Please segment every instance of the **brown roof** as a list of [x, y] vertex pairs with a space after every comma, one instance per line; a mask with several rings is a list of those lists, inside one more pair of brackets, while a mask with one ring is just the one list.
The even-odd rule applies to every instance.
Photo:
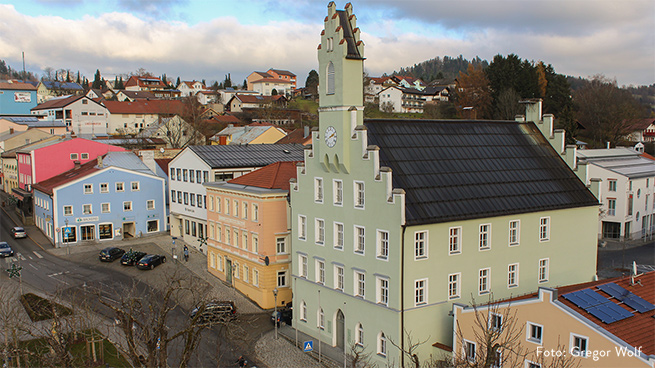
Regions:
[[224, 123], [239, 124], [243, 123], [236, 117], [232, 115], [226, 114], [224, 115], [216, 115], [211, 118], [212, 119], [206, 120], [210, 123]]
[[[162, 88], [167, 87], [160, 78], [151, 76], [131, 76], [125, 84], [125, 87], [136, 86], [155, 87]], [[156, 82], [152, 84], [145, 83], [144, 80]]]
[[292, 84], [293, 82], [289, 80], [274, 78], [261, 78], [263, 79], [259, 79], [252, 82], [250, 83], [260, 83], [264, 82], [277, 83], [283, 83]]
[[103, 103], [112, 114], [168, 114], [173, 115], [177, 114], [180, 115], [184, 113], [185, 107], [183, 102], [178, 100], [146, 100], [138, 99], [132, 102], [126, 101], [104, 101]]
[[228, 183], [250, 186], [269, 189], [282, 189], [288, 191], [289, 189], [289, 179], [298, 177], [297, 176], [296, 164], [300, 161], [289, 161], [285, 162], [278, 162], [268, 165], [249, 173], [228, 181]]
[[282, 70], [270, 68], [269, 71], [272, 71], [280, 75], [286, 75], [295, 77], [296, 76], [295, 74], [291, 72], [286, 70]]
[[33, 185], [32, 188], [47, 194], [52, 195], [53, 193], [53, 189], [64, 184], [83, 177], [100, 169], [96, 167], [97, 163], [97, 160], [90, 160], [79, 167], [72, 169], [61, 174]]
[[311, 132], [306, 138], [304, 135], [304, 129], [296, 129], [279, 140], [274, 143], [279, 144], [284, 144], [295, 143], [305, 145], [310, 144], [312, 139], [311, 136]]
[[[655, 338], [653, 334], [655, 330], [655, 310], [641, 313], [629, 307], [597, 288], [596, 286], [613, 282], [650, 303], [655, 305], [655, 271], [654, 271], [635, 277], [635, 283], [633, 286], [631, 277], [625, 277], [569, 286], [558, 288], [558, 299], [559, 301], [583, 315], [589, 320], [634, 347], [642, 347], [642, 351], [647, 355], [651, 355], [655, 354]], [[620, 307], [632, 313], [632, 316], [609, 324], [605, 323], [569, 301], [561, 295], [583, 289], [590, 289], [609, 299]]]
[[654, 124], [655, 124], [655, 118], [648, 118], [644, 119], [635, 119], [637, 120], [627, 122], [633, 130], [645, 130], [650, 126]]
[[157, 98], [152, 92], [148, 91], [138, 91], [122, 90], [121, 92], [127, 96], [128, 97], [134, 99], [157, 99]]
[[17, 82], [7, 83], [9, 82], [0, 82], [0, 90], [32, 90], [36, 91], [38, 88], [29, 83]]
[[161, 169], [168, 175], [168, 166], [170, 161], [172, 161], [172, 158], [162, 158], [160, 159], [154, 159], [154, 160]]
[[46, 101], [42, 103], [31, 109], [32, 110], [40, 110], [64, 107], [74, 102], [83, 98], [86, 98], [90, 100], [95, 102], [94, 100], [87, 97], [83, 95], [77, 96], [71, 96], [63, 98], [54, 98]]
[[276, 99], [272, 98], [274, 97], [278, 97], [280, 95], [276, 96], [265, 96], [246, 94], [236, 94], [233, 98], [238, 98], [241, 102], [246, 103], [260, 103], [258, 104], [268, 103]]

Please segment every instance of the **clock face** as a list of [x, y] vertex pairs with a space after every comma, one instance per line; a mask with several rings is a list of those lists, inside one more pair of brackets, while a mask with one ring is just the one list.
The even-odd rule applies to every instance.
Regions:
[[336, 129], [332, 126], [328, 126], [325, 132], [325, 141], [327, 146], [331, 148], [334, 147], [337, 142], [337, 134]]

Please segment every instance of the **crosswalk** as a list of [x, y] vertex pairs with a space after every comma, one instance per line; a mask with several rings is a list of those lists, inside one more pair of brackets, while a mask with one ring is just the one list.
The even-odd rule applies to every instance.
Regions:
[[44, 258], [43, 255], [36, 251], [32, 251], [32, 253], [26, 253], [24, 254], [20, 252], [16, 252], [13, 257], [8, 257], [4, 258], [4, 260], [6, 264], [10, 264], [14, 262], [25, 261], [29, 259], [29, 260], [40, 259]]

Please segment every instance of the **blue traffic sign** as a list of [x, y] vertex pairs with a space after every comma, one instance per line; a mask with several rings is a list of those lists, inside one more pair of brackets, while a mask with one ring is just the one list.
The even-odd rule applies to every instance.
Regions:
[[303, 348], [304, 352], [309, 352], [313, 351], [313, 341], [311, 340], [309, 341], [307, 341], [303, 342]]
[[70, 235], [71, 233], [71, 228], [69, 227], [64, 227], [64, 234], [66, 235]]

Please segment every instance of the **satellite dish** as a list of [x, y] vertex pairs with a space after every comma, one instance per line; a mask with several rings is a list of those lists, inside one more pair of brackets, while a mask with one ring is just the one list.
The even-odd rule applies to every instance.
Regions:
[[165, 150], [162, 146], [160, 149], [161, 154], [162, 153], [166, 152], [165, 151]]
[[633, 275], [635, 275], [636, 277], [637, 273], [637, 268], [636, 261], [633, 261], [632, 269], [633, 273]]

